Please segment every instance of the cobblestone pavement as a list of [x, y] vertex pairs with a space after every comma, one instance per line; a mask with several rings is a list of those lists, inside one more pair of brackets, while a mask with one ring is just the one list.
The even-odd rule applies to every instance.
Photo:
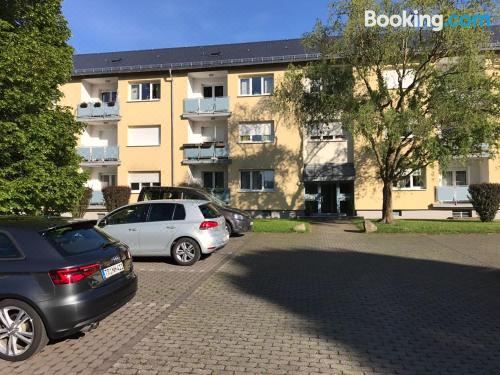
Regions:
[[180, 373], [223, 374], [251, 373], [262, 374], [362, 374], [500, 374], [500, 235], [368, 235], [356, 233], [350, 224], [315, 224], [311, 234], [252, 234], [232, 239], [228, 247], [189, 268], [178, 267], [166, 262], [136, 259], [135, 263], [140, 279], [140, 291], [133, 301], [101, 323], [100, 327], [84, 336], [50, 345], [32, 360], [16, 364], [0, 363], [0, 373], [59, 374], [176, 374]]

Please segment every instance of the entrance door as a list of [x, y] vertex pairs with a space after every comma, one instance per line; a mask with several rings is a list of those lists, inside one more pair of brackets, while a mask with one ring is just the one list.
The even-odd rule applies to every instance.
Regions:
[[321, 186], [321, 214], [333, 214], [337, 213], [337, 183], [322, 183]]
[[354, 195], [354, 183], [349, 181], [350, 182], [311, 182], [305, 183], [305, 205], [306, 215], [337, 215], [341, 216], [352, 215], [354, 211], [354, 203], [353, 199]]

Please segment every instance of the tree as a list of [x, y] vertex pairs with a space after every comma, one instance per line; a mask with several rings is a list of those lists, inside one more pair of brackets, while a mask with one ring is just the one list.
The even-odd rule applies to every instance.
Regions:
[[69, 109], [58, 105], [61, 94], [59, 87], [71, 78], [73, 49], [65, 43], [71, 35], [61, 11], [61, 0], [36, 1], [32, 0], [8, 0], [0, 2], [0, 213], [54, 214], [71, 210], [82, 195], [86, 176], [79, 171], [80, 157], [76, 154], [77, 136], [83, 129], [82, 124], [76, 122]]
[[[275, 100], [281, 109], [291, 112], [307, 126], [314, 123], [340, 121], [355, 136], [357, 153], [370, 155], [375, 164], [382, 187], [382, 220], [387, 223], [393, 222], [392, 201], [392, 188], [400, 181], [436, 162], [443, 166], [454, 157], [463, 158], [482, 153], [487, 144], [491, 155], [496, 153], [500, 134], [499, 113], [500, 94], [498, 77], [486, 74], [486, 69], [494, 57], [483, 48], [489, 40], [489, 30], [483, 27], [446, 27], [436, 32], [427, 28], [365, 26], [365, 10], [374, 10], [377, 15], [402, 14], [403, 10], [417, 9], [420, 14], [473, 14], [490, 10], [489, 2], [440, 0], [436, 1], [420, 0], [386, 1], [353, 0], [334, 2], [330, 5], [330, 16], [326, 24], [318, 23], [313, 31], [305, 36], [304, 44], [321, 52], [321, 59], [299, 68], [291, 67], [276, 91]], [[392, 74], [393, 86], [389, 84], [388, 74]]]

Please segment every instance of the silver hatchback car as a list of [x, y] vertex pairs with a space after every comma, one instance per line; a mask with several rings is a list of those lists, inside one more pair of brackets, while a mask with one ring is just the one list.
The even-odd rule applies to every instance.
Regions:
[[225, 227], [225, 220], [221, 213], [209, 202], [198, 200], [158, 200], [131, 204], [118, 208], [99, 220], [97, 225], [110, 235], [129, 246], [132, 256], [172, 256], [177, 264], [185, 266], [191, 265], [198, 261], [202, 254], [208, 254], [225, 246], [229, 240], [229, 234]]

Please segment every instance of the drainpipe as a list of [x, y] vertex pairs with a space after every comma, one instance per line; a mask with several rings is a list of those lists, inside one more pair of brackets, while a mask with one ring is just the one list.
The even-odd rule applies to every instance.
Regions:
[[170, 97], [171, 97], [170, 101], [171, 111], [170, 125], [171, 137], [171, 156], [170, 154], [171, 162], [171, 186], [174, 186], [174, 101], [173, 92], [174, 92], [173, 88], [174, 84], [172, 75], [172, 71], [173, 70], [169, 69], [170, 83]]

